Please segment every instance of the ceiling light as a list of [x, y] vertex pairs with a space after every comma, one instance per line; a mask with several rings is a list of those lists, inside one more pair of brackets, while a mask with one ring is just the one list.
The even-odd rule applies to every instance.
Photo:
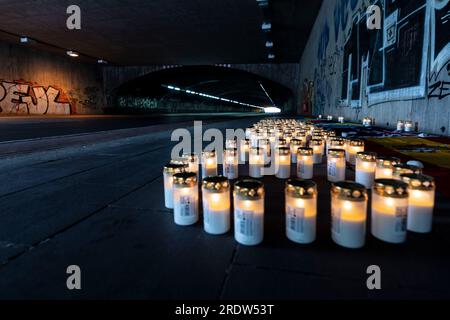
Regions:
[[97, 63], [98, 61], [98, 64], [107, 64], [108, 62], [106, 60], [102, 59], [98, 59]]
[[67, 55], [71, 57], [79, 57], [79, 53], [71, 50], [69, 50], [68, 52], [67, 50]]
[[24, 36], [23, 36], [21, 37], [20, 38], [20, 43], [24, 43], [23, 44], [30, 42], [29, 41], [28, 37]]
[[267, 41], [265, 45], [267, 48], [272, 48], [274, 45], [272, 41]]
[[269, 22], [264, 22], [262, 25], [262, 30], [266, 32], [270, 31], [272, 27], [272, 24]]
[[267, 113], [281, 113], [281, 109], [276, 107], [266, 107], [265, 109], [264, 107], [264, 112]]

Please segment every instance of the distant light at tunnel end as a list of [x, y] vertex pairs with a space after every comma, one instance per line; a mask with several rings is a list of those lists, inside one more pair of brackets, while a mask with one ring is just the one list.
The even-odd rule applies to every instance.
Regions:
[[281, 113], [281, 109], [276, 107], [266, 107], [265, 109], [264, 107], [264, 112], [269, 114], [280, 113]]

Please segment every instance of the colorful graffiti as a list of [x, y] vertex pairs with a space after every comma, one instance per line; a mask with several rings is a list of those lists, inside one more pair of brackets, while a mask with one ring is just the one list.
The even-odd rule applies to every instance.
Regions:
[[67, 115], [71, 114], [71, 106], [68, 98], [61, 89], [59, 89], [53, 86], [45, 87], [23, 81], [4, 81], [0, 80], [0, 114], [35, 115]]
[[[423, 98], [444, 99], [450, 96], [450, 0], [337, 0], [333, 10], [333, 30], [329, 29], [329, 21], [324, 21], [317, 49], [319, 61], [315, 73], [316, 98], [314, 107], [318, 110], [335, 105], [357, 107], [375, 105], [382, 102]], [[379, 30], [368, 30], [366, 25], [367, 9], [371, 5], [378, 5], [383, 13], [383, 27]], [[330, 42], [326, 41], [330, 33], [335, 36]]]

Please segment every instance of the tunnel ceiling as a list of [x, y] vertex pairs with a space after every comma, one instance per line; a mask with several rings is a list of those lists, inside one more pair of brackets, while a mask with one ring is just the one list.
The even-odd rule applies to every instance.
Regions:
[[[175, 99], [185, 101], [201, 100], [205, 102], [217, 103], [217, 101], [167, 89], [167, 86], [174, 86], [183, 89], [197, 92], [259, 106], [264, 107], [273, 106], [273, 102], [278, 107], [283, 107], [292, 96], [292, 92], [283, 86], [270, 80], [261, 77], [247, 72], [231, 68], [208, 66], [186, 66], [167, 69], [149, 74], [124, 84], [118, 91], [118, 96], [136, 96], [147, 97], [157, 99]], [[262, 87], [265, 89], [269, 96], [267, 96]]]
[[[39, 43], [45, 43], [67, 49], [72, 49], [91, 57], [107, 59], [110, 63], [125, 65], [184, 64], [247, 63], [267, 63], [268, 50], [264, 47], [268, 37], [274, 41], [273, 53], [277, 56], [275, 62], [298, 62], [323, 0], [271, 0], [269, 9], [261, 9], [255, 0], [122, 0], [79, 0], [75, 2], [82, 9], [82, 31], [70, 31], [66, 28], [67, 6], [74, 4], [73, 0], [47, 0], [43, 1], [27, 0], [1, 0], [0, 21], [0, 30], [16, 35], [25, 35], [38, 41], [38, 48], [44, 47]], [[262, 23], [269, 18], [271, 21], [273, 30], [269, 36], [261, 30]], [[14, 41], [14, 37], [3, 33], [3, 40]]]

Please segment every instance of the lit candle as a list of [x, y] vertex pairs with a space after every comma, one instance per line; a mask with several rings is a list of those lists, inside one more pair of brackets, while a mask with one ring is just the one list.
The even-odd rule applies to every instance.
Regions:
[[406, 121], [404, 125], [404, 131], [407, 132], [413, 132], [414, 130], [414, 126], [412, 121]]
[[290, 148], [284, 147], [280, 147], [276, 149], [275, 158], [275, 167], [276, 177], [280, 179], [287, 179], [290, 177], [291, 173], [291, 161]]
[[354, 249], [363, 247], [365, 244], [366, 234], [367, 206], [368, 196], [365, 186], [351, 182], [344, 182], [333, 183], [331, 192], [332, 198], [332, 238], [334, 242], [341, 246]]
[[328, 151], [331, 149], [338, 149], [346, 151], [346, 144], [345, 139], [341, 138], [337, 138], [335, 137], [330, 140]]
[[230, 210], [231, 206], [230, 195], [230, 186], [229, 181], [226, 177], [218, 176], [216, 177], [209, 177], [204, 179], [202, 184], [203, 204], [204, 225], [204, 229], [208, 234], [218, 235], [227, 233], [230, 229]]
[[310, 146], [313, 150], [314, 154], [313, 158], [314, 164], [321, 164], [323, 160], [324, 147], [323, 140], [319, 139], [314, 139], [310, 141]]
[[435, 183], [433, 178], [429, 176], [417, 174], [403, 174], [401, 177], [403, 181], [408, 184], [409, 196], [407, 230], [419, 233], [427, 233], [432, 232], [433, 214], [435, 203]]
[[337, 182], [344, 181], [346, 176], [346, 170], [345, 151], [341, 149], [330, 149], [328, 152], [328, 161], [327, 165], [328, 179], [331, 182]]
[[405, 122], [401, 120], [398, 120], [397, 123], [397, 131], [403, 131], [405, 127]]
[[238, 156], [238, 152], [237, 148], [232, 148], [234, 149], [226, 149], [224, 152], [224, 159], [223, 168], [224, 176], [231, 180], [237, 179], [238, 177], [238, 167], [239, 161]]
[[249, 156], [251, 141], [246, 139], [247, 140], [242, 140], [240, 141], [241, 145], [240, 146], [241, 162], [246, 163], [249, 161]]
[[198, 194], [198, 181], [195, 173], [186, 172], [182, 173], [176, 173], [173, 177], [174, 218], [175, 224], [182, 226], [186, 226], [196, 224], [199, 218], [198, 209], [198, 203], [199, 199]]
[[277, 147], [289, 147], [288, 143], [287, 143], [286, 139], [282, 138], [278, 138], [280, 139], [275, 139], [274, 142], [274, 146]]
[[212, 151], [208, 152], [203, 152], [202, 157], [202, 176], [203, 178], [211, 176], [216, 176], [218, 175], [217, 166], [217, 160], [216, 153], [215, 151]]
[[344, 117], [340, 116], [339, 118], [338, 116], [338, 122], [343, 124], [345, 120]]
[[297, 163], [297, 157], [298, 149], [302, 147], [303, 147], [303, 141], [299, 139], [296, 138], [291, 140], [290, 148], [291, 150], [291, 162], [295, 164]]
[[400, 160], [396, 158], [388, 157], [378, 157], [377, 160], [375, 179], [392, 179], [393, 177], [393, 167], [398, 164], [400, 164]]
[[356, 157], [357, 153], [364, 152], [365, 146], [365, 145], [364, 141], [360, 140], [350, 140], [347, 142], [346, 157], [346, 161], [352, 165], [356, 165]]
[[174, 164], [170, 163], [165, 166], [164, 167], [163, 178], [164, 176], [164, 187], [165, 203], [165, 207], [169, 209], [173, 209], [174, 208], [173, 199], [173, 178], [174, 174], [180, 173], [185, 171], [187, 167], [183, 164]]
[[252, 246], [260, 244], [263, 240], [264, 236], [264, 195], [265, 197], [264, 187], [262, 183], [256, 180], [241, 180], [235, 184], [234, 191], [234, 214], [235, 238], [238, 243], [245, 245]]
[[303, 244], [308, 244], [314, 242], [316, 238], [317, 203], [317, 185], [311, 180], [289, 179], [286, 184], [285, 194], [286, 198], [286, 235], [288, 239], [296, 243]]
[[397, 180], [389, 179], [376, 179], [372, 193], [372, 220], [371, 227], [373, 236], [383, 241], [391, 243], [402, 243], [406, 241], [407, 231], [408, 197], [407, 184]]
[[368, 189], [372, 189], [375, 178], [376, 162], [377, 153], [368, 152], [358, 152], [356, 158], [356, 165], [355, 182], [364, 185]]
[[261, 178], [263, 177], [263, 173], [262, 171], [265, 164], [265, 152], [263, 149], [259, 148], [251, 148], [249, 162], [249, 173], [250, 177], [257, 178]]
[[314, 167], [313, 156], [313, 149], [311, 148], [300, 148], [298, 149], [297, 158], [297, 177], [299, 178], [308, 180], [313, 178]]
[[393, 179], [400, 180], [402, 180], [402, 177], [400, 177], [404, 174], [422, 174], [422, 169], [416, 166], [405, 164], [398, 164], [394, 166], [393, 167]]
[[189, 153], [191, 154], [185, 154], [183, 155], [183, 159], [187, 162], [188, 166], [187, 171], [196, 173], [198, 179], [199, 177], [199, 159], [198, 155], [194, 153]]

